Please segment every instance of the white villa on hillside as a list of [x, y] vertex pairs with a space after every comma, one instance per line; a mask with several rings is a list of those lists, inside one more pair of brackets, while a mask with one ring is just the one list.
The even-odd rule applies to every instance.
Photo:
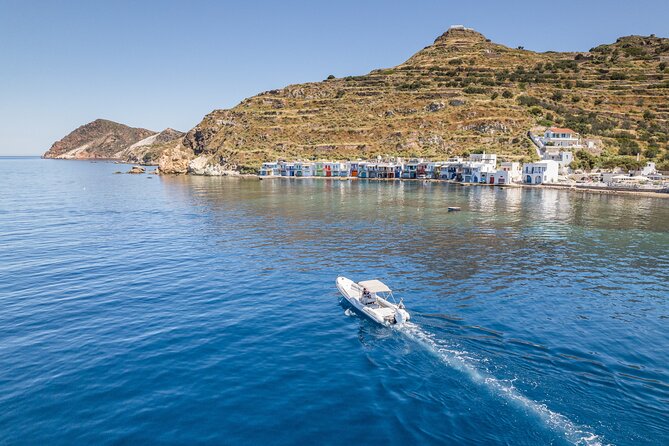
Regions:
[[568, 128], [550, 127], [545, 130], [543, 137], [539, 138], [544, 147], [576, 148], [581, 148], [583, 147], [581, 143], [580, 135], [574, 131]]
[[557, 162], [552, 160], [545, 160], [537, 162], [523, 164], [523, 182], [527, 184], [536, 184], [553, 183], [557, 182], [559, 166]]

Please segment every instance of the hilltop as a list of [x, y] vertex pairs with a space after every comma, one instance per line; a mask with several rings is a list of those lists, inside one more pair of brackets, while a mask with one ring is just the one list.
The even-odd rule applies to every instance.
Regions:
[[250, 97], [231, 109], [212, 111], [177, 144], [169, 145], [160, 160], [161, 170], [168, 173], [186, 173], [190, 160], [199, 156], [198, 162], [251, 172], [263, 161], [279, 158], [364, 158], [377, 155], [424, 156], [438, 158], [484, 149], [509, 160], [530, 160], [535, 153], [525, 133], [537, 125], [569, 126], [586, 137], [598, 139], [603, 157], [643, 154], [661, 161], [667, 157], [669, 106], [669, 39], [652, 36], [629, 36], [585, 52], [562, 53], [554, 52], [539, 53], [494, 43], [478, 32], [466, 28], [452, 27], [428, 46], [397, 67], [375, 70], [366, 75], [337, 78], [330, 76], [324, 81], [289, 86]]
[[149, 163], [157, 159], [163, 149], [163, 145], [183, 137], [184, 133], [171, 129], [167, 129], [159, 133], [141, 128], [135, 128], [105, 119], [98, 119], [76, 129], [60, 140], [54, 143], [48, 151], [44, 154], [44, 158], [73, 159], [93, 159], [97, 158], [112, 159], [117, 159], [130, 162], [138, 162]]

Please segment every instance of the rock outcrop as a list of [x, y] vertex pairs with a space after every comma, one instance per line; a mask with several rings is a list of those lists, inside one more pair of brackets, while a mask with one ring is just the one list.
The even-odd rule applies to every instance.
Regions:
[[182, 142], [179, 141], [174, 144], [166, 147], [162, 152], [158, 160], [159, 170], [160, 174], [184, 174], [188, 173], [189, 164], [191, 160], [195, 158], [193, 151], [189, 148], [184, 146]]

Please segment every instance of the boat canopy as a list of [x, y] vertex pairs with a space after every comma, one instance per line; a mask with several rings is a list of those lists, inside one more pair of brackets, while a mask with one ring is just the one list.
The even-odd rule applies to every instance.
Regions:
[[371, 293], [375, 293], [382, 292], [389, 293], [391, 292], [390, 288], [379, 280], [368, 280], [366, 281], [359, 282], [359, 285], [367, 289]]

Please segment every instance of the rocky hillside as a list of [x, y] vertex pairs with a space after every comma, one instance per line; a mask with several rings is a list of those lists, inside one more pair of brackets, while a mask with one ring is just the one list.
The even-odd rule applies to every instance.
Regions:
[[140, 128], [134, 128], [108, 120], [98, 119], [78, 128], [60, 140], [54, 143], [44, 155], [45, 158], [76, 159], [97, 158], [115, 158], [117, 153], [137, 142], [155, 134], [156, 132]]
[[45, 158], [72, 159], [91, 159], [95, 158], [116, 159], [134, 163], [143, 163], [148, 164], [156, 161], [164, 149], [165, 144], [171, 143], [184, 137], [184, 133], [169, 128], [159, 133], [147, 129], [135, 128], [111, 121], [102, 119], [98, 119], [78, 128], [53, 145], [44, 155]]
[[137, 142], [122, 150], [114, 154], [114, 158], [120, 159], [131, 163], [152, 164], [156, 162], [165, 148], [166, 144], [179, 140], [184, 137], [185, 133], [169, 128], [158, 133], [154, 134]]
[[510, 160], [528, 160], [535, 154], [525, 133], [537, 125], [567, 126], [600, 141], [601, 159], [640, 155], [659, 161], [669, 160], [667, 145], [669, 138], [669, 38], [630, 36], [583, 53], [534, 52], [493, 43], [475, 30], [453, 28], [404, 63], [393, 68], [375, 70], [368, 74], [337, 79], [331, 76], [322, 82], [293, 85], [248, 98], [232, 109], [214, 111], [177, 143], [167, 144], [160, 160], [161, 171], [168, 173], [184, 173], [195, 158], [195, 165], [247, 171], [255, 170], [263, 160], [282, 158], [354, 158], [381, 155], [424, 156], [439, 158], [484, 149]]

